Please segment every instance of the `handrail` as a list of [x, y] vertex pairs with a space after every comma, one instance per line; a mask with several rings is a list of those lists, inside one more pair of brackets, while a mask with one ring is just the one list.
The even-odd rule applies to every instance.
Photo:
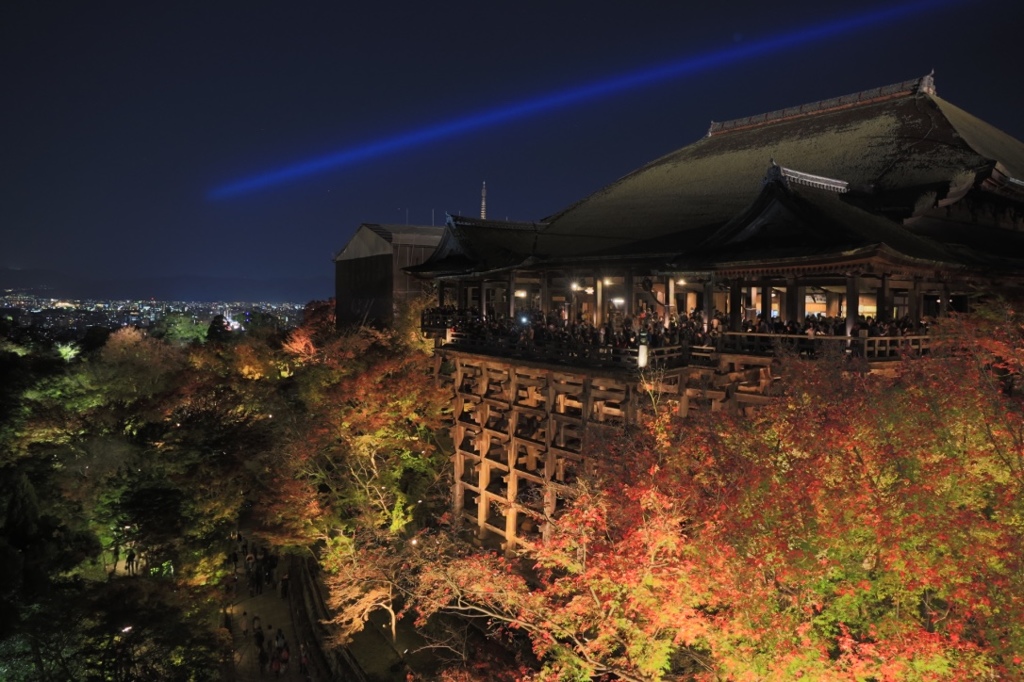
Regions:
[[306, 641], [316, 643], [315, 647], [309, 650], [310, 662], [319, 672], [317, 679], [352, 679], [358, 682], [368, 682], [368, 678], [346, 647], [324, 647], [330, 636], [329, 629], [325, 622], [331, 618], [331, 613], [325, 601], [320, 582], [311, 568], [315, 563], [315, 559], [293, 557], [289, 567], [293, 588], [290, 598], [293, 622], [303, 630]]
[[[552, 363], [627, 369], [637, 369], [639, 364], [637, 344], [627, 346], [591, 343], [586, 336], [582, 338], [567, 334], [560, 338], [535, 339], [517, 327], [505, 328], [500, 325], [487, 327], [478, 312], [452, 309], [431, 309], [423, 312], [421, 322], [424, 333], [443, 340], [441, 346], [502, 356], [518, 357]], [[648, 364], [653, 367], [666, 368], [697, 365], [714, 366], [720, 353], [771, 357], [782, 351], [813, 358], [828, 352], [873, 361], [895, 360], [908, 355], [919, 356], [931, 352], [933, 339], [932, 335], [890, 336], [817, 336], [750, 332], [725, 332], [709, 338], [713, 345], [692, 346], [688, 343], [648, 346]]]
[[897, 359], [906, 355], [923, 355], [930, 352], [932, 337], [928, 335], [896, 336], [818, 336], [739, 332], [727, 332], [722, 335], [721, 352], [768, 356], [775, 355], [780, 349], [810, 357], [816, 357], [829, 350], [838, 353], [876, 361]]
[[[603, 346], [583, 343], [553, 341], [549, 343], [523, 343], [505, 338], [482, 338], [468, 333], [451, 331], [444, 347], [504, 356], [518, 357], [557, 364], [566, 364], [613, 368], [634, 369], [639, 366], [639, 349], [635, 347], [618, 347], [607, 345]], [[694, 354], [687, 345], [670, 345], [650, 348], [648, 352], [648, 362], [651, 367], [674, 367], [701, 363], [700, 357], [696, 363], [690, 361]]]

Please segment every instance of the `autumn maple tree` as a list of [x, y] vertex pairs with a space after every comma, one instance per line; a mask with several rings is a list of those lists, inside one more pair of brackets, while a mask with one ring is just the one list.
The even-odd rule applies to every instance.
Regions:
[[776, 403], [747, 418], [718, 413], [680, 419], [668, 413], [648, 414], [644, 426], [587, 454], [609, 465], [595, 479], [582, 483], [563, 515], [550, 521], [549, 541], [512, 560], [473, 551], [452, 551], [423, 563], [416, 591], [421, 618], [437, 613], [460, 613], [527, 636], [541, 664], [540, 679], [585, 679], [604, 676], [630, 680], [695, 679], [939, 680], [1020, 679], [1024, 646], [1024, 478], [1024, 417], [1017, 383], [1023, 357], [1019, 316], [996, 321], [964, 319], [948, 322], [938, 335], [944, 340], [930, 357], [904, 360], [888, 375], [870, 375], [839, 364], [792, 359], [784, 363], [787, 391]]
[[286, 458], [278, 465], [273, 487], [269, 485], [257, 513], [261, 527], [280, 542], [290, 544], [321, 543], [319, 556], [335, 613], [335, 639], [340, 643], [348, 642], [376, 609], [388, 613], [393, 634], [405, 604], [406, 547], [415, 529], [427, 521], [437, 508], [447, 506], [447, 489], [443, 477], [447, 456], [439, 440], [449, 396], [434, 383], [432, 358], [415, 335], [400, 326], [389, 330], [362, 328], [336, 331], [329, 308], [308, 311], [306, 322], [287, 337], [282, 347], [293, 366], [292, 393], [301, 417], [295, 422], [299, 430], [285, 443]]

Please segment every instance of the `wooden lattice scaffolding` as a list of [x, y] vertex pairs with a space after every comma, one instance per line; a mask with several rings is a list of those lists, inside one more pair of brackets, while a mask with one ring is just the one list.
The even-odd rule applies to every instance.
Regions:
[[522, 544], [540, 540], [547, 531], [547, 519], [556, 517], [572, 484], [585, 468], [596, 464], [584, 454], [588, 443], [610, 430], [618, 430], [635, 418], [636, 378], [598, 375], [587, 371], [526, 366], [513, 361], [452, 352], [447, 359], [453, 364], [454, 396], [453, 440], [455, 445], [453, 501], [456, 518], [474, 528], [480, 541], [496, 541], [509, 553]]

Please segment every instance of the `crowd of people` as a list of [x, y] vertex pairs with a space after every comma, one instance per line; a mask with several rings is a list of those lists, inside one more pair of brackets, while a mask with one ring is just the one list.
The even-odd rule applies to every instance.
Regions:
[[[292, 657], [290, 647], [282, 628], [278, 627], [275, 635], [273, 624], [268, 624], [265, 632], [259, 615], [253, 615], [251, 623], [254, 645], [257, 650], [257, 661], [260, 674], [271, 673], [276, 677], [281, 676], [287, 676]], [[299, 660], [300, 674], [306, 677], [308, 670], [308, 654], [304, 645], [300, 645]]]
[[[584, 355], [588, 349], [603, 348], [619, 349], [636, 348], [643, 343], [651, 348], [674, 347], [715, 347], [729, 325], [728, 317], [716, 309], [705, 325], [703, 311], [695, 310], [688, 315], [664, 315], [643, 304], [636, 315], [622, 317], [597, 325], [585, 320], [569, 321], [564, 314], [556, 312], [545, 314], [539, 311], [520, 313], [517, 317], [501, 316], [481, 316], [478, 310], [458, 310], [450, 306], [430, 309], [424, 313], [424, 325], [450, 329], [465, 338], [505, 347], [523, 349], [551, 348], [566, 352], [571, 356]], [[847, 318], [810, 314], [800, 323], [774, 317], [767, 319], [760, 315], [742, 322], [741, 332], [815, 337], [828, 336], [847, 336]], [[927, 327], [908, 318], [887, 321], [861, 316], [849, 335], [856, 337], [902, 336], [927, 333]]]
[[[760, 315], [754, 320], [744, 320], [742, 329], [743, 333], [763, 333], [793, 335], [802, 335], [810, 337], [821, 336], [847, 336], [846, 326], [847, 322], [846, 317], [835, 317], [811, 314], [801, 323], [792, 320], [785, 322], [776, 317], [766, 322]], [[928, 321], [920, 321], [916, 324], [908, 317], [892, 320], [878, 320], [871, 316], [859, 316], [852, 328], [850, 336], [887, 337], [895, 337], [913, 335], [927, 335]]]
[[[248, 600], [243, 595], [241, 601], [252, 609], [262, 603], [254, 598], [264, 596], [265, 591], [275, 592], [283, 599], [289, 598], [289, 573], [279, 571], [280, 563], [278, 556], [237, 533], [232, 539], [233, 547], [227, 556], [232, 569], [231, 583], [236, 593], [239, 582], [238, 573], [243, 572], [248, 591]], [[265, 623], [255, 609], [251, 615], [247, 609], [243, 610], [240, 619], [243, 641], [247, 645], [250, 640], [254, 648], [253, 658], [260, 676], [272, 673], [275, 677], [288, 675], [289, 667], [295, 663], [295, 656], [280, 624], [275, 630], [273, 623]], [[302, 679], [310, 679], [309, 654], [305, 645], [301, 643], [297, 656], [298, 668]]]
[[424, 315], [425, 325], [438, 324], [473, 338], [524, 347], [559, 347], [568, 349], [589, 347], [636, 348], [641, 342], [653, 347], [687, 345], [705, 345], [725, 327], [725, 320], [717, 320], [713, 329], [705, 332], [701, 312], [695, 312], [691, 316], [666, 318], [650, 309], [642, 309], [636, 316], [619, 318], [600, 325], [585, 320], [569, 321], [562, 314], [537, 311], [521, 312], [517, 317], [495, 316], [482, 317], [476, 309], [461, 311], [448, 307], [429, 309]]

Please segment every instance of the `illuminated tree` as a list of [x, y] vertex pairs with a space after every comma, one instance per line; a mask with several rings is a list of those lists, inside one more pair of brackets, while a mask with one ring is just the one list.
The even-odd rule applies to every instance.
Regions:
[[66, 362], [70, 362], [76, 358], [80, 354], [81, 350], [75, 343], [59, 343], [55, 346], [57, 351], [62, 360]]
[[408, 346], [404, 334], [365, 328], [345, 333], [335, 332], [330, 314], [316, 315], [287, 339], [283, 349], [293, 357], [295, 394], [305, 409], [301, 433], [287, 446], [288, 485], [276, 483], [282, 495], [269, 494], [260, 510], [263, 526], [301, 535], [306, 543], [319, 538], [326, 542], [321, 558], [335, 616], [337, 641], [343, 642], [360, 630], [373, 610], [388, 612], [393, 632], [402, 614], [411, 557], [407, 556], [412, 531], [447, 506], [447, 489], [440, 485], [447, 458], [437, 439], [448, 396], [433, 383], [431, 358], [419, 348]]
[[[214, 669], [211, 630], [219, 604], [214, 587], [224, 570], [223, 539], [235, 526], [249, 482], [244, 475], [247, 455], [275, 446], [270, 407], [281, 405], [273, 379], [248, 376], [242, 371], [261, 351], [247, 348], [245, 341], [230, 346], [244, 349], [239, 355], [226, 348], [183, 350], [130, 329], [113, 334], [106, 345], [80, 363], [53, 365], [19, 395], [11, 412], [17, 427], [0, 432], [5, 446], [1, 481], [30, 480], [33, 485], [0, 490], [0, 531], [0, 554], [11, 573], [0, 592], [6, 630], [0, 633], [4, 679], [199, 679]], [[120, 585], [118, 596], [108, 603], [105, 572], [100, 572], [98, 535], [107, 551], [125, 555], [129, 547], [147, 559], [146, 578], [111, 578]], [[136, 616], [128, 632], [122, 617], [106, 619], [102, 614], [121, 600]], [[21, 536], [35, 525], [36, 532], [27, 545]]]
[[173, 344], [186, 345], [205, 342], [207, 335], [208, 327], [197, 323], [192, 316], [184, 313], [169, 313], [158, 320], [151, 331], [152, 336], [163, 339]]
[[[223, 541], [248, 500], [257, 534], [281, 547], [316, 547], [333, 609], [337, 642], [347, 641], [376, 609], [388, 613], [392, 629], [414, 621], [436, 647], [456, 651], [463, 663], [442, 673], [445, 679], [662, 679], [955, 680], [1020, 678], [1024, 641], [1024, 411], [1020, 389], [1024, 358], [1024, 328], [1017, 313], [1005, 306], [938, 331], [945, 341], [933, 357], [900, 362], [892, 376], [864, 375], [836, 362], [785, 360], [786, 394], [750, 418], [712, 412], [678, 419], [665, 396], [651, 396], [641, 425], [597, 444], [586, 454], [603, 468], [580, 481], [550, 525], [547, 542], [509, 559], [468, 546], [448, 527], [447, 390], [436, 387], [422, 339], [407, 329], [335, 331], [330, 305], [312, 305], [308, 323], [282, 340], [275, 335], [232, 335], [232, 342], [183, 347], [130, 330], [117, 331], [102, 348], [66, 364], [53, 355], [0, 354], [2, 414], [0, 469], [0, 667], [7, 678], [110, 679], [188, 677], [191, 659], [210, 670], [219, 651], [209, 627], [217, 607], [213, 590], [224, 569]], [[142, 579], [103, 575], [95, 562], [101, 545], [109, 551], [132, 546], [148, 553], [152, 569]], [[513, 651], [504, 662], [471, 634], [454, 641], [433, 636], [460, 621]]]
[[579, 679], [609, 674], [628, 680], [692, 679], [961, 680], [1020, 678], [1024, 635], [1024, 477], [1024, 419], [1020, 397], [1011, 390], [1022, 366], [1021, 326], [1003, 319], [996, 326], [959, 321], [948, 329], [946, 351], [901, 364], [893, 377], [867, 376], [825, 363], [794, 360], [785, 365], [788, 389], [783, 399], [750, 418], [716, 413], [680, 421], [663, 414], [590, 456], [609, 465], [594, 481], [582, 485], [562, 516], [553, 520], [550, 541], [520, 557], [533, 565], [528, 582], [507, 559], [473, 552], [451, 551], [417, 566], [416, 609], [422, 618], [441, 612], [483, 618], [499, 630], [525, 633], [542, 662], [544, 679]]

